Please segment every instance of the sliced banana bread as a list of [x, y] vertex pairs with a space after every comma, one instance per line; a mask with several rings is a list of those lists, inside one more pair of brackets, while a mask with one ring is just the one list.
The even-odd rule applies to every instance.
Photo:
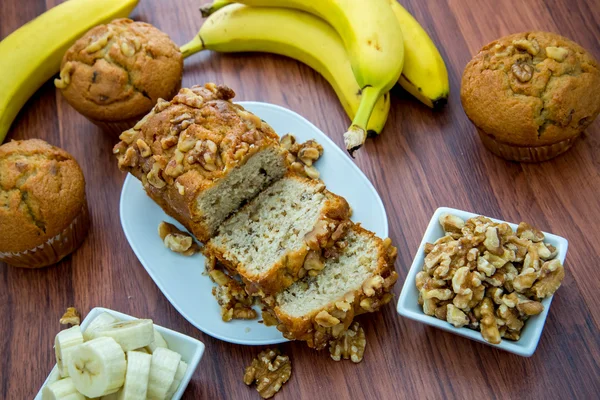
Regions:
[[274, 183], [225, 221], [219, 229], [218, 234], [207, 243], [203, 250], [208, 257], [215, 257], [234, 273], [238, 273], [246, 284], [246, 289], [250, 294], [265, 295], [275, 293], [287, 287], [306, 274], [315, 275], [323, 268], [323, 249], [331, 247], [335, 241], [341, 239], [349, 226], [350, 209], [346, 200], [326, 190], [322, 182], [304, 178], [289, 173], [282, 179]]
[[205, 242], [214, 235], [219, 225], [245, 202], [255, 196], [272, 182], [282, 177], [286, 170], [284, 150], [279, 146], [278, 137], [271, 127], [256, 116], [230, 101], [236, 95], [230, 88], [210, 84], [184, 88], [169, 102], [162, 100], [133, 128], [120, 134], [121, 141], [114, 149], [120, 169], [131, 173], [141, 180], [147, 193], [165, 212], [178, 220], [201, 241]]
[[[376, 311], [392, 299], [391, 290], [398, 277], [394, 267], [397, 251], [391, 244], [390, 239], [382, 240], [358, 225], [352, 225], [344, 239], [336, 244], [325, 261], [324, 269], [316, 276], [307, 276], [276, 295], [264, 298], [266, 308], [263, 314], [265, 321], [271, 320], [278, 324], [277, 328], [283, 333], [286, 338], [307, 341], [308, 346], [321, 350], [332, 337], [337, 337], [350, 326], [355, 315]], [[276, 318], [277, 322], [268, 316]]]

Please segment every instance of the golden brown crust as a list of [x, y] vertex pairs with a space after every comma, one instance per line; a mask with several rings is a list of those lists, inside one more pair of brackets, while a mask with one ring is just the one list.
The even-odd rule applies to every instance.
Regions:
[[66, 229], [82, 211], [85, 204], [85, 182], [83, 174], [79, 166], [72, 156], [65, 151], [38, 139], [20, 141], [12, 141], [0, 146], [0, 225], [7, 234], [0, 235], [0, 252], [22, 252], [40, 246]]
[[279, 148], [278, 137], [269, 125], [230, 100], [236, 95], [228, 87], [209, 84], [181, 89], [171, 102], [159, 101], [152, 111], [133, 128], [120, 134], [121, 141], [113, 148], [120, 169], [131, 173], [141, 181], [147, 193], [165, 212], [179, 221], [203, 243], [211, 237], [210, 229], [196, 210], [195, 201], [200, 194], [213, 186], [233, 169], [244, 164], [255, 154], [267, 148]]
[[57, 84], [68, 102], [79, 112], [92, 120], [110, 122], [131, 120], [143, 116], [152, 108], [159, 98], [171, 99], [180, 88], [183, 69], [183, 59], [179, 49], [166, 34], [153, 26], [143, 22], [135, 22], [129, 19], [118, 19], [108, 24], [96, 26], [74, 43], [63, 58], [61, 66], [61, 79]]
[[[276, 293], [286, 288], [303, 276], [306, 272], [303, 267], [306, 256], [312, 249], [322, 254], [324, 250], [330, 247], [343, 236], [332, 240], [332, 236], [341, 225], [349, 222], [349, 218], [351, 214], [350, 207], [345, 199], [324, 189], [323, 192], [326, 197], [325, 203], [313, 230], [305, 236], [305, 246], [296, 251], [288, 253], [266, 271], [260, 274], [255, 274], [247, 270], [245, 266], [235, 261], [227, 260], [225, 256], [227, 249], [216, 246], [213, 242], [209, 242], [204, 246], [203, 251], [206, 255], [215, 257], [232, 272], [239, 275], [246, 284], [246, 290], [251, 294], [263, 296]], [[307, 185], [315, 187], [324, 185], [319, 181], [304, 178], [288, 172], [287, 179], [297, 179], [303, 181]]]
[[[363, 284], [361, 288], [353, 292], [346, 293], [343, 297], [329, 304], [323, 308], [301, 317], [293, 317], [282, 311], [272, 296], [264, 299], [265, 311], [276, 317], [279, 322], [278, 328], [287, 339], [306, 341], [309, 347], [319, 350], [325, 347], [330, 339], [336, 337], [349, 327], [355, 316], [368, 312], [375, 312], [392, 299], [393, 295], [390, 293], [398, 277], [394, 265], [398, 252], [389, 239], [382, 240], [369, 231], [356, 224], [351, 228], [359, 234], [367, 235], [376, 240], [379, 254], [377, 270]], [[326, 317], [330, 316], [338, 320], [328, 324]]]
[[465, 112], [474, 124], [495, 140], [506, 145], [521, 147], [547, 146], [576, 137], [594, 120], [600, 111], [600, 98], [594, 94], [600, 92], [600, 71], [597, 61], [579, 45], [556, 34], [544, 32], [524, 32], [503, 37], [485, 46], [467, 65], [462, 78], [461, 99]]

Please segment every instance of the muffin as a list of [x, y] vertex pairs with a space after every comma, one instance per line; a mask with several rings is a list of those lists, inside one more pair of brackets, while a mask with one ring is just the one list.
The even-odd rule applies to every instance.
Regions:
[[544, 32], [525, 32], [504, 37], [487, 45], [467, 64], [462, 78], [461, 99], [466, 114], [477, 127], [482, 142], [492, 153], [509, 160], [528, 162], [537, 162], [547, 160], [568, 150], [577, 138], [592, 122], [600, 111], [600, 70], [597, 62], [587, 51], [577, 44], [556, 34]]
[[77, 248], [83, 241], [87, 233], [89, 221], [85, 192], [85, 180], [80, 167], [70, 154], [39, 139], [12, 141], [0, 146], [0, 261], [20, 267], [35, 268], [43, 267], [57, 262]]
[[149, 24], [128, 19], [117, 19], [108, 24], [96, 26], [75, 42], [65, 54], [61, 63], [60, 79], [56, 79], [55, 83], [71, 106], [101, 128], [117, 135], [135, 125], [137, 121], [150, 111], [159, 98], [170, 100], [180, 89], [183, 69], [183, 59], [179, 49], [166, 34]]

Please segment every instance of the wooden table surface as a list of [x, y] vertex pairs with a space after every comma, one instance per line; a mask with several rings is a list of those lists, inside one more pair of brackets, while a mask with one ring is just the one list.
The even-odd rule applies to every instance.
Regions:
[[[565, 281], [554, 299], [538, 349], [531, 358], [522, 358], [398, 316], [393, 302], [380, 313], [359, 317], [366, 330], [368, 344], [364, 359], [358, 366], [349, 361], [333, 362], [326, 351], [318, 354], [301, 343], [288, 343], [278, 346], [293, 359], [293, 375], [276, 399], [409, 398], [596, 398], [600, 395], [600, 234], [600, 121], [596, 121], [570, 152], [549, 162], [531, 165], [506, 162], [485, 150], [460, 106], [459, 87], [463, 68], [480, 47], [498, 37], [523, 30], [549, 30], [572, 38], [600, 59], [600, 5], [597, 0], [459, 0], [437, 1], [402, 0], [439, 46], [449, 68], [451, 95], [447, 108], [434, 113], [398, 89], [394, 90], [389, 120], [382, 135], [366, 144], [355, 160], [380, 193], [388, 213], [391, 237], [400, 250], [396, 267], [400, 277], [394, 291], [397, 298], [428, 221], [437, 206], [450, 206], [514, 222], [525, 220], [542, 229], [569, 239]], [[73, 153], [84, 171], [93, 224], [86, 241], [79, 250], [56, 266], [31, 271], [0, 264], [0, 399], [31, 399], [55, 363], [52, 341], [60, 328], [58, 320], [67, 306], [75, 306], [84, 314], [97, 305], [138, 316], [153, 318], [156, 323], [198, 338], [206, 344], [206, 353], [183, 398], [188, 399], [256, 399], [259, 395], [242, 383], [243, 370], [263, 347], [234, 345], [214, 339], [193, 327], [172, 307], [143, 268], [126, 241], [119, 221], [119, 197], [125, 175], [119, 171], [110, 150], [116, 142], [72, 109], [48, 81], [25, 106], [10, 131], [8, 139], [42, 138]], [[207, 52], [193, 56], [185, 62], [184, 86], [212, 81], [227, 84], [237, 92], [236, 100], [257, 100], [281, 105], [304, 115], [343, 147], [342, 134], [349, 122], [328, 83], [315, 72], [292, 59], [264, 54], [221, 55]], [[169, 34], [180, 45], [194, 36], [202, 22], [196, 1], [141, 0], [132, 18], [152, 23]], [[1, 0], [0, 5], [0, 39], [61, 0]]]

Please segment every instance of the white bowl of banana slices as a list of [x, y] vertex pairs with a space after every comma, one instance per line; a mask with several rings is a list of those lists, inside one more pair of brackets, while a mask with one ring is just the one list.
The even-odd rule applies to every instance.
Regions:
[[104, 400], [131, 400], [151, 398], [162, 399], [180, 399], [190, 380], [203, 354], [205, 346], [202, 342], [182, 334], [153, 324], [152, 320], [135, 318], [131, 316], [107, 309], [98, 307], [91, 310], [82, 323], [60, 331], [56, 336], [54, 345], [57, 362], [34, 400], [60, 399], [69, 400], [84, 400], [88, 398], [96, 398]]

